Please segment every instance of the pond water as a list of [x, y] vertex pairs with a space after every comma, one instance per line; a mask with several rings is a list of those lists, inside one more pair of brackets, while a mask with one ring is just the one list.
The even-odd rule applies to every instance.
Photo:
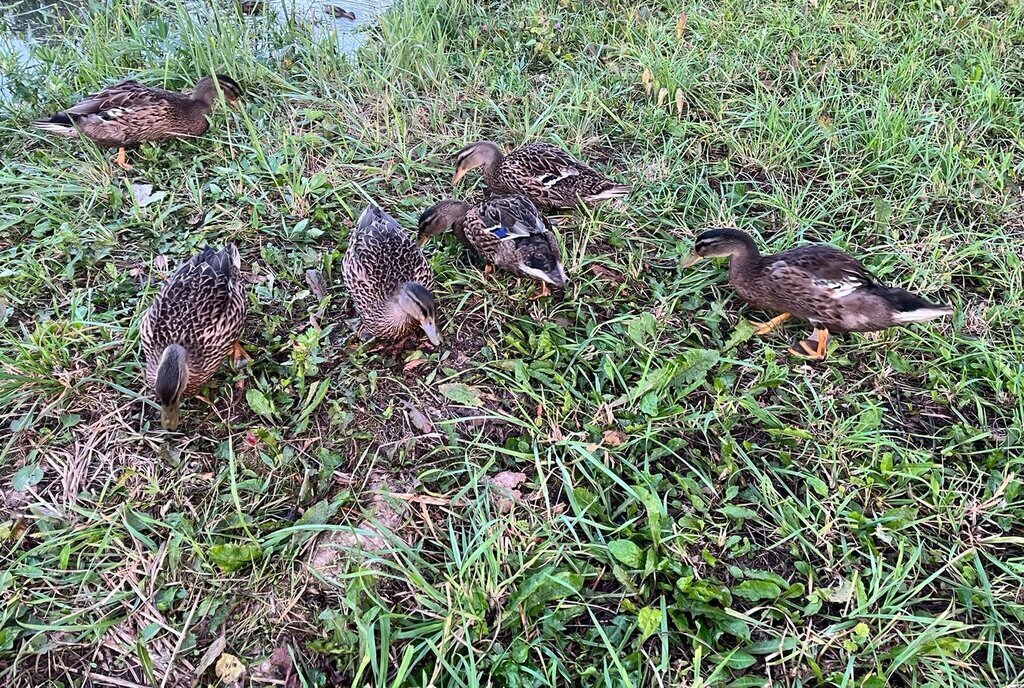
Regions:
[[[314, 39], [332, 39], [341, 53], [353, 56], [366, 39], [365, 29], [375, 24], [379, 16], [394, 4], [396, 0], [218, 0], [186, 1], [187, 5], [196, 8], [196, 15], [211, 11], [211, 1], [218, 12], [237, 12], [245, 22], [257, 26], [268, 19], [284, 24], [290, 23], [308, 27]], [[40, 64], [33, 54], [33, 47], [58, 30], [62, 22], [78, 11], [79, 4], [73, 0], [0, 0], [0, 105], [10, 101], [16, 77]]]

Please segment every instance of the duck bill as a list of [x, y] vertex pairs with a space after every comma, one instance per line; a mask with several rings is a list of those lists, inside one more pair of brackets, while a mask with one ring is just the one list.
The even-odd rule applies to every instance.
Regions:
[[422, 234], [417, 238], [417, 243], [420, 248], [422, 248], [429, 242], [430, 236], [426, 234]]
[[680, 267], [684, 269], [690, 267], [703, 260], [703, 256], [696, 253], [692, 253], [692, 254], [682, 261]]
[[165, 430], [172, 431], [177, 430], [180, 423], [180, 407], [176, 404], [172, 406], [161, 406], [161, 425]]
[[452, 184], [455, 185], [461, 180], [468, 170], [465, 168], [459, 167], [455, 172], [452, 179]]
[[429, 341], [435, 346], [440, 346], [441, 341], [434, 322], [432, 321], [422, 321], [420, 324]]

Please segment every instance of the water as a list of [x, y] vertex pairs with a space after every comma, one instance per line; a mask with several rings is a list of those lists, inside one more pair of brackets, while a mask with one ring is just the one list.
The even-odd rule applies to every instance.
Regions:
[[[394, 4], [395, 0], [265, 0], [266, 6], [264, 13], [272, 12], [282, 21], [286, 21], [289, 17], [311, 26], [317, 36], [333, 35], [338, 48], [344, 54], [353, 56], [366, 39], [365, 29], [375, 24], [379, 16]], [[339, 15], [350, 12], [355, 18]]]
[[[260, 24], [270, 19], [284, 25], [289, 23], [309, 28], [313, 38], [332, 38], [341, 53], [352, 57], [367, 38], [365, 29], [375, 24], [380, 15], [394, 4], [396, 0], [203, 0], [191, 2], [187, 1], [196, 11], [196, 17], [210, 10], [211, 3], [220, 12], [238, 12], [240, 2], [256, 3], [251, 15], [243, 11], [243, 20], [251, 26], [257, 36]], [[24, 0], [13, 4], [8, 0], [0, 0], [0, 104], [9, 104], [14, 97], [26, 98], [22, 82], [32, 83], [27, 75], [43, 64], [34, 56], [33, 48], [45, 42], [47, 37], [59, 31], [63, 21], [78, 11], [78, 4], [73, 0]]]
[[32, 47], [46, 35], [48, 27], [55, 26], [60, 17], [68, 15], [70, 5], [64, 0], [27, 0], [12, 7], [0, 0], [0, 102], [8, 101], [15, 92], [19, 76], [29, 71], [38, 65], [39, 61], [33, 56]]

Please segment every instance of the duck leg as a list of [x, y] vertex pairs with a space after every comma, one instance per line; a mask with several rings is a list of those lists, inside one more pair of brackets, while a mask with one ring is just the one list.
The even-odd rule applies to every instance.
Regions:
[[827, 353], [827, 347], [829, 339], [829, 333], [827, 329], [823, 328], [816, 328], [809, 339], [797, 342], [797, 346], [790, 347], [790, 351], [794, 354], [812, 360], [825, 360]]
[[117, 155], [115, 159], [115, 163], [122, 169], [126, 171], [130, 171], [134, 169], [132, 165], [128, 164], [126, 160], [126, 150], [124, 146], [119, 147]]
[[[252, 360], [243, 347], [240, 340], [236, 340], [231, 349], [231, 359], [234, 370], [239, 371]], [[232, 396], [232, 404], [236, 403], [241, 397], [245, 390], [245, 377], [241, 376], [234, 384], [234, 392]]]
[[240, 340], [236, 340], [232, 346], [231, 352], [232, 364], [236, 369], [239, 369], [250, 361], [251, 357], [247, 353], [241, 344]]
[[537, 300], [546, 296], [550, 296], [551, 292], [546, 282], [540, 282], [540, 286], [534, 294], [527, 299], [531, 301]]
[[756, 328], [755, 333], [758, 335], [766, 335], [770, 333], [782, 323], [791, 317], [791, 313], [784, 313], [764, 323], [750, 321], [750, 325]]

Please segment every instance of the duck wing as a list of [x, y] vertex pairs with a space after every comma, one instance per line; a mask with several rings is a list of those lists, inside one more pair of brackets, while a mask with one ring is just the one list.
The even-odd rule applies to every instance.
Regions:
[[788, 283], [806, 282], [817, 291], [833, 299], [842, 299], [859, 290], [872, 287], [878, 283], [877, 279], [858, 261], [846, 253], [830, 246], [812, 245], [789, 250], [766, 259], [765, 263], [771, 277], [779, 282]]

